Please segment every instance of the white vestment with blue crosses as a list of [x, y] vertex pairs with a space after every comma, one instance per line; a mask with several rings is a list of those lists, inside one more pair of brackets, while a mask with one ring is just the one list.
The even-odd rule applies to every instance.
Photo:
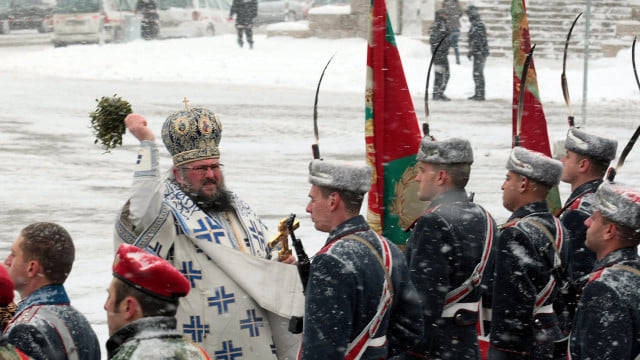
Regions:
[[[187, 195], [170, 178], [160, 179], [158, 168], [157, 149], [153, 142], [144, 141], [138, 157], [138, 163], [134, 178], [134, 193], [116, 221], [115, 238], [116, 247], [123, 242], [134, 244], [168, 260], [190, 280], [192, 289], [188, 295], [181, 299], [177, 314], [178, 328], [189, 339], [204, 348], [212, 359], [225, 360], [265, 359], [287, 358], [284, 353], [296, 348], [297, 338], [287, 335], [282, 340], [280, 334], [272, 334], [272, 326], [281, 327], [282, 318], [278, 318], [258, 304], [256, 300], [235, 281], [233, 271], [218, 265], [215, 258], [220, 256], [220, 247], [231, 249], [263, 259], [267, 257], [266, 239], [269, 235], [266, 227], [249, 207], [234, 195], [233, 202], [235, 211], [208, 214], [199, 209]], [[262, 260], [259, 264], [276, 266], [288, 273], [296, 272], [295, 267]], [[277, 349], [277, 345], [287, 344], [287, 350]]]

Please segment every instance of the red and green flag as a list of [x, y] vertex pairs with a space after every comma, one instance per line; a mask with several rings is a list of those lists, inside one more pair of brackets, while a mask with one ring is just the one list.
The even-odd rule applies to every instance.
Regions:
[[[539, 152], [551, 157], [551, 149], [548, 135], [546, 119], [540, 99], [534, 62], [532, 57], [527, 74], [520, 136], [521, 140], [520, 146]], [[513, 85], [512, 138], [516, 135], [517, 123], [517, 109], [521, 83], [521, 76], [526, 57], [531, 49], [529, 27], [526, 12], [525, 0], [512, 0], [511, 8], [513, 39]], [[556, 186], [550, 193], [547, 199], [550, 209], [554, 212], [561, 208], [559, 193]]]
[[394, 34], [384, 0], [371, 0], [367, 63], [365, 136], [367, 163], [372, 169], [372, 184], [369, 194], [367, 219], [372, 228], [397, 244], [405, 244], [408, 234], [404, 231], [424, 210], [426, 204], [417, 200], [417, 185], [414, 180], [416, 157], [421, 139], [421, 134], [411, 96], [406, 81]]

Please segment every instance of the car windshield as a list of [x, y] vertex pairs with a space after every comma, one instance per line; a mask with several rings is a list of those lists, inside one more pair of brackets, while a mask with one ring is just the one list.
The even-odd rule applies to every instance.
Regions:
[[189, 0], [157, 0], [157, 4], [160, 9], [179, 8], [189, 8], [194, 7], [191, 5], [193, 1]]
[[96, 12], [100, 11], [100, 0], [58, 0], [55, 10], [56, 13], [85, 13]]

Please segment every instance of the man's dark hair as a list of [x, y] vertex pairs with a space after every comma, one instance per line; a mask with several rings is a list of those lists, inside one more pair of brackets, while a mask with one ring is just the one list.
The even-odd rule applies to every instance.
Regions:
[[175, 316], [178, 308], [178, 299], [174, 302], [163, 300], [144, 293], [118, 279], [114, 285], [114, 300], [116, 308], [126, 297], [130, 296], [136, 299], [140, 305], [144, 317], [155, 316]]
[[620, 224], [608, 218], [603, 216], [603, 221], [605, 225], [610, 223], [614, 224], [617, 230], [618, 236], [620, 242], [623, 246], [628, 247], [638, 246], [640, 243], [640, 232], [635, 230], [630, 227]]
[[576, 153], [578, 157], [579, 161], [586, 159], [590, 162], [590, 168], [589, 170], [591, 175], [600, 178], [604, 178], [609, 167], [611, 161], [604, 160], [577, 153]]
[[464, 189], [466, 186], [470, 178], [471, 164], [464, 164], [460, 163], [458, 164], [438, 164], [434, 167], [438, 170], [445, 170], [452, 181], [453, 186], [457, 189]]
[[319, 186], [322, 196], [326, 199], [329, 195], [333, 193], [337, 193], [345, 204], [346, 210], [351, 213], [356, 215], [359, 214], [362, 204], [364, 198], [364, 194], [335, 188]]
[[23, 239], [20, 247], [24, 253], [25, 261], [30, 261], [34, 260], [38, 261], [43, 268], [44, 274], [49, 281], [53, 284], [63, 284], [71, 271], [75, 256], [75, 250], [73, 242], [68, 232], [62, 227], [54, 223], [43, 222], [39, 222], [27, 226], [20, 232]]

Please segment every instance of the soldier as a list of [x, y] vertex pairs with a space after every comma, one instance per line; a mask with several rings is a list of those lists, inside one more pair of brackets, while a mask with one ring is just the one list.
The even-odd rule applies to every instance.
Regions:
[[108, 290], [108, 297], [104, 307], [107, 312], [107, 320], [110, 337], [106, 345], [109, 360], [137, 359], [146, 356], [161, 359], [180, 359], [209, 360], [208, 355], [199, 347], [193, 343], [185, 340], [176, 328], [177, 324], [175, 316], [180, 298], [186, 295], [190, 289], [189, 281], [182, 274], [166, 261], [132, 245], [122, 244], [117, 251], [112, 268], [113, 278]]
[[593, 201], [593, 212], [585, 222], [587, 227], [586, 246], [596, 254], [596, 262], [588, 281], [581, 294], [571, 335], [570, 344], [571, 359], [605, 359], [628, 360], [637, 359], [640, 355], [640, 261], [637, 248], [640, 242], [640, 192], [621, 185], [605, 182], [598, 188]]
[[419, 299], [411, 282], [403, 254], [395, 245], [373, 231], [359, 213], [364, 195], [370, 188], [371, 170], [367, 167], [350, 167], [314, 159], [310, 164], [309, 180], [312, 185], [309, 194], [310, 200], [306, 208], [317, 230], [330, 233], [325, 245], [313, 259], [306, 292], [304, 330], [300, 359], [382, 359], [403, 351], [422, 337], [423, 327]]
[[418, 198], [423, 201], [431, 201], [426, 213], [418, 219], [407, 243], [406, 255], [412, 278], [420, 296], [424, 307], [425, 334], [419, 346], [410, 352], [409, 358], [466, 359], [479, 359], [476, 328], [480, 295], [479, 285], [486, 265], [495, 231], [495, 223], [490, 215], [481, 207], [471, 201], [465, 190], [469, 178], [473, 156], [471, 145], [467, 140], [454, 138], [442, 141], [433, 141], [426, 136], [421, 143], [418, 155]]
[[511, 152], [506, 167], [508, 171], [502, 187], [503, 193], [503, 206], [508, 210], [513, 212], [506, 224], [501, 227], [495, 251], [492, 315], [490, 338], [489, 359], [551, 359], [553, 355], [553, 343], [562, 339], [563, 335], [558, 325], [558, 319], [552, 306], [557, 290], [555, 289], [556, 279], [551, 274], [553, 270], [561, 265], [559, 252], [566, 238], [564, 226], [550, 212], [545, 200], [551, 188], [559, 183], [562, 170], [561, 163], [542, 154], [516, 146]]
[[34, 359], [52, 360], [57, 359], [69, 359], [96, 360], [100, 359], [100, 346], [96, 335], [86, 318], [71, 305], [64, 284], [71, 270], [75, 255], [74, 244], [68, 232], [58, 224], [41, 222], [25, 227], [11, 247], [11, 252], [5, 260], [5, 264], [17, 291], [22, 299], [15, 315], [4, 331], [8, 338], [9, 342]]
[[[562, 181], [570, 184], [572, 193], [558, 215], [562, 223], [567, 230], [568, 240], [564, 245], [563, 251], [567, 257], [567, 262], [564, 266], [568, 279], [573, 283], [578, 283], [580, 279], [591, 271], [595, 262], [595, 254], [585, 247], [585, 239], [587, 228], [584, 221], [592, 214], [592, 205], [595, 191], [602, 182], [611, 161], [615, 158], [617, 147], [617, 141], [593, 135], [572, 126], [568, 131], [565, 143], [566, 155], [562, 157], [563, 166]], [[566, 289], [566, 293], [554, 304], [557, 314], [560, 315], [563, 329], [566, 333], [570, 331], [576, 305], [576, 299], [575, 286]]]

